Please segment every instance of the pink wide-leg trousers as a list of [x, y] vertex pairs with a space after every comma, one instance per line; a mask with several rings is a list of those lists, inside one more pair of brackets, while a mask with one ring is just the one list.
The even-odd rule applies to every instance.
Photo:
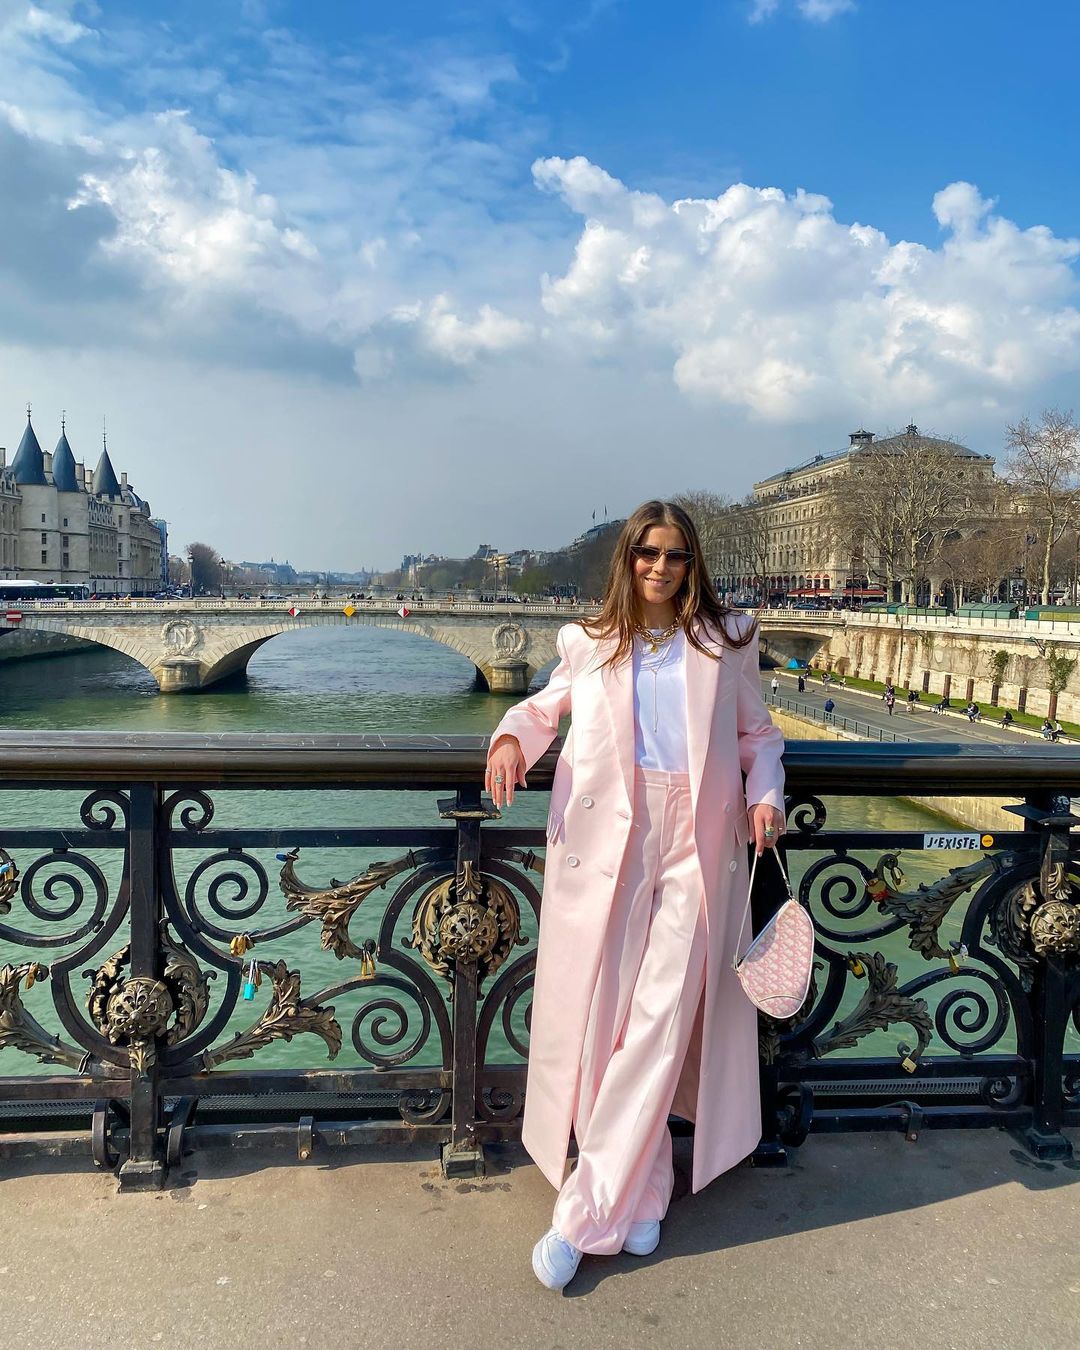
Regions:
[[585, 1035], [574, 1119], [579, 1161], [559, 1192], [552, 1222], [562, 1236], [584, 1252], [607, 1254], [619, 1251], [633, 1222], [663, 1219], [670, 1201], [674, 1180], [668, 1118], [704, 987], [706, 941], [704, 899], [695, 845], [688, 775], [637, 768], [633, 828], [609, 920]]

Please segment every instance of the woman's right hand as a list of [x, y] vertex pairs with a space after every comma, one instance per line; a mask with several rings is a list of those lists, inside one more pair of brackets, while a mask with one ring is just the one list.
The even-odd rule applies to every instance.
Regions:
[[501, 809], [503, 804], [512, 805], [515, 787], [519, 784], [526, 787], [524, 754], [516, 737], [507, 734], [499, 737], [497, 741], [489, 750], [485, 776], [485, 788], [491, 797], [497, 809]]

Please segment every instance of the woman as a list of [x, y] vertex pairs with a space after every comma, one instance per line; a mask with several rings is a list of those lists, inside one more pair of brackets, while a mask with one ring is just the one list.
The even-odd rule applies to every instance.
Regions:
[[[760, 693], [756, 625], [720, 604], [704, 566], [697, 532], [687, 513], [673, 504], [650, 500], [632, 513], [615, 546], [600, 616], [562, 627], [556, 639], [560, 660], [545, 689], [510, 709], [492, 735], [485, 783], [497, 807], [509, 803], [570, 712], [572, 724], [558, 759], [551, 797], [523, 1135], [525, 1146], [558, 1192], [552, 1227], [535, 1246], [532, 1267], [543, 1284], [558, 1290], [574, 1276], [582, 1253], [652, 1252], [673, 1190], [669, 1110], [695, 1122], [694, 1192], [752, 1152], [760, 1137], [756, 1014], [731, 968], [747, 887], [745, 844], [752, 838], [758, 851], [774, 846], [784, 826], [782, 738], [765, 709]], [[571, 1126], [578, 1142], [578, 1166], [563, 1182]]]

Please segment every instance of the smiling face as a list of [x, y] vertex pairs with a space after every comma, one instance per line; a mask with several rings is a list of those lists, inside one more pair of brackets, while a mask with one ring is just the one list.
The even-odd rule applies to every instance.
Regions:
[[638, 544], [665, 551], [653, 562], [632, 555], [634, 591], [647, 621], [654, 626], [663, 626], [673, 621], [676, 611], [675, 598], [687, 575], [688, 564], [672, 562], [666, 550], [688, 551], [688, 546], [681, 531], [675, 526], [659, 525], [650, 527]]

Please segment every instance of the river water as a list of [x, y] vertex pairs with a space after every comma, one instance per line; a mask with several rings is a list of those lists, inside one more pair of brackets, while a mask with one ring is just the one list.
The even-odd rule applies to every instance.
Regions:
[[[189, 696], [161, 696], [148, 672], [109, 649], [91, 650], [60, 658], [0, 664], [0, 726], [11, 729], [84, 729], [150, 732], [463, 733], [490, 732], [507, 706], [506, 699], [473, 690], [473, 665], [459, 654], [419, 636], [382, 629], [358, 627], [301, 630], [272, 639], [252, 658], [246, 683]], [[214, 826], [439, 824], [433, 793], [278, 792], [217, 793]], [[940, 830], [942, 819], [908, 802], [864, 797], [829, 802], [830, 828]], [[341, 980], [350, 972], [320, 947], [312, 925], [276, 941], [262, 956], [282, 959], [302, 971], [304, 996]], [[4, 826], [78, 824], [79, 793], [0, 793], [0, 843]], [[306, 883], [319, 885], [358, 874], [385, 851], [318, 850], [296, 868]], [[309, 1035], [276, 1043], [257, 1055], [259, 1065], [319, 1064], [323, 1044]], [[962, 860], [954, 854], [915, 854], [904, 860], [911, 882], [935, 879]], [[546, 813], [547, 793], [522, 792], [506, 822], [518, 826], [542, 826]], [[901, 983], [927, 968], [898, 933], [873, 944], [901, 964]], [[363, 1064], [350, 1042], [348, 1026], [364, 997], [347, 994], [336, 1001], [346, 1040], [336, 1064], [343, 1067]], [[892, 1053], [910, 1029], [902, 1026], [864, 1039], [857, 1053]], [[58, 932], [58, 925], [28, 916], [17, 898], [6, 922], [36, 932]], [[274, 889], [252, 926], [285, 919], [283, 898]], [[240, 1004], [229, 1033], [251, 1024], [267, 992], [264, 982], [257, 1004]], [[50, 1031], [60, 1030], [42, 993], [27, 1005]], [[5, 1074], [33, 1072], [29, 1058], [11, 1050], [0, 1067]], [[182, 886], [201, 855], [195, 850], [177, 861], [177, 883]], [[962, 902], [942, 926], [943, 941], [959, 936]], [[363, 906], [351, 925], [355, 940], [374, 933], [374, 921], [365, 924]], [[0, 962], [26, 960], [28, 953], [0, 940]], [[866, 985], [854, 980], [842, 1013], [859, 998]], [[279, 865], [268, 852], [260, 856], [273, 884]], [[523, 931], [534, 941], [535, 926], [525, 917]], [[113, 859], [95, 854], [108, 876]], [[420, 1053], [414, 1063], [432, 1062], [431, 1054]], [[16, 858], [24, 872], [32, 858]], [[860, 856], [873, 863], [877, 851]], [[47, 950], [35, 954], [47, 963]]]

